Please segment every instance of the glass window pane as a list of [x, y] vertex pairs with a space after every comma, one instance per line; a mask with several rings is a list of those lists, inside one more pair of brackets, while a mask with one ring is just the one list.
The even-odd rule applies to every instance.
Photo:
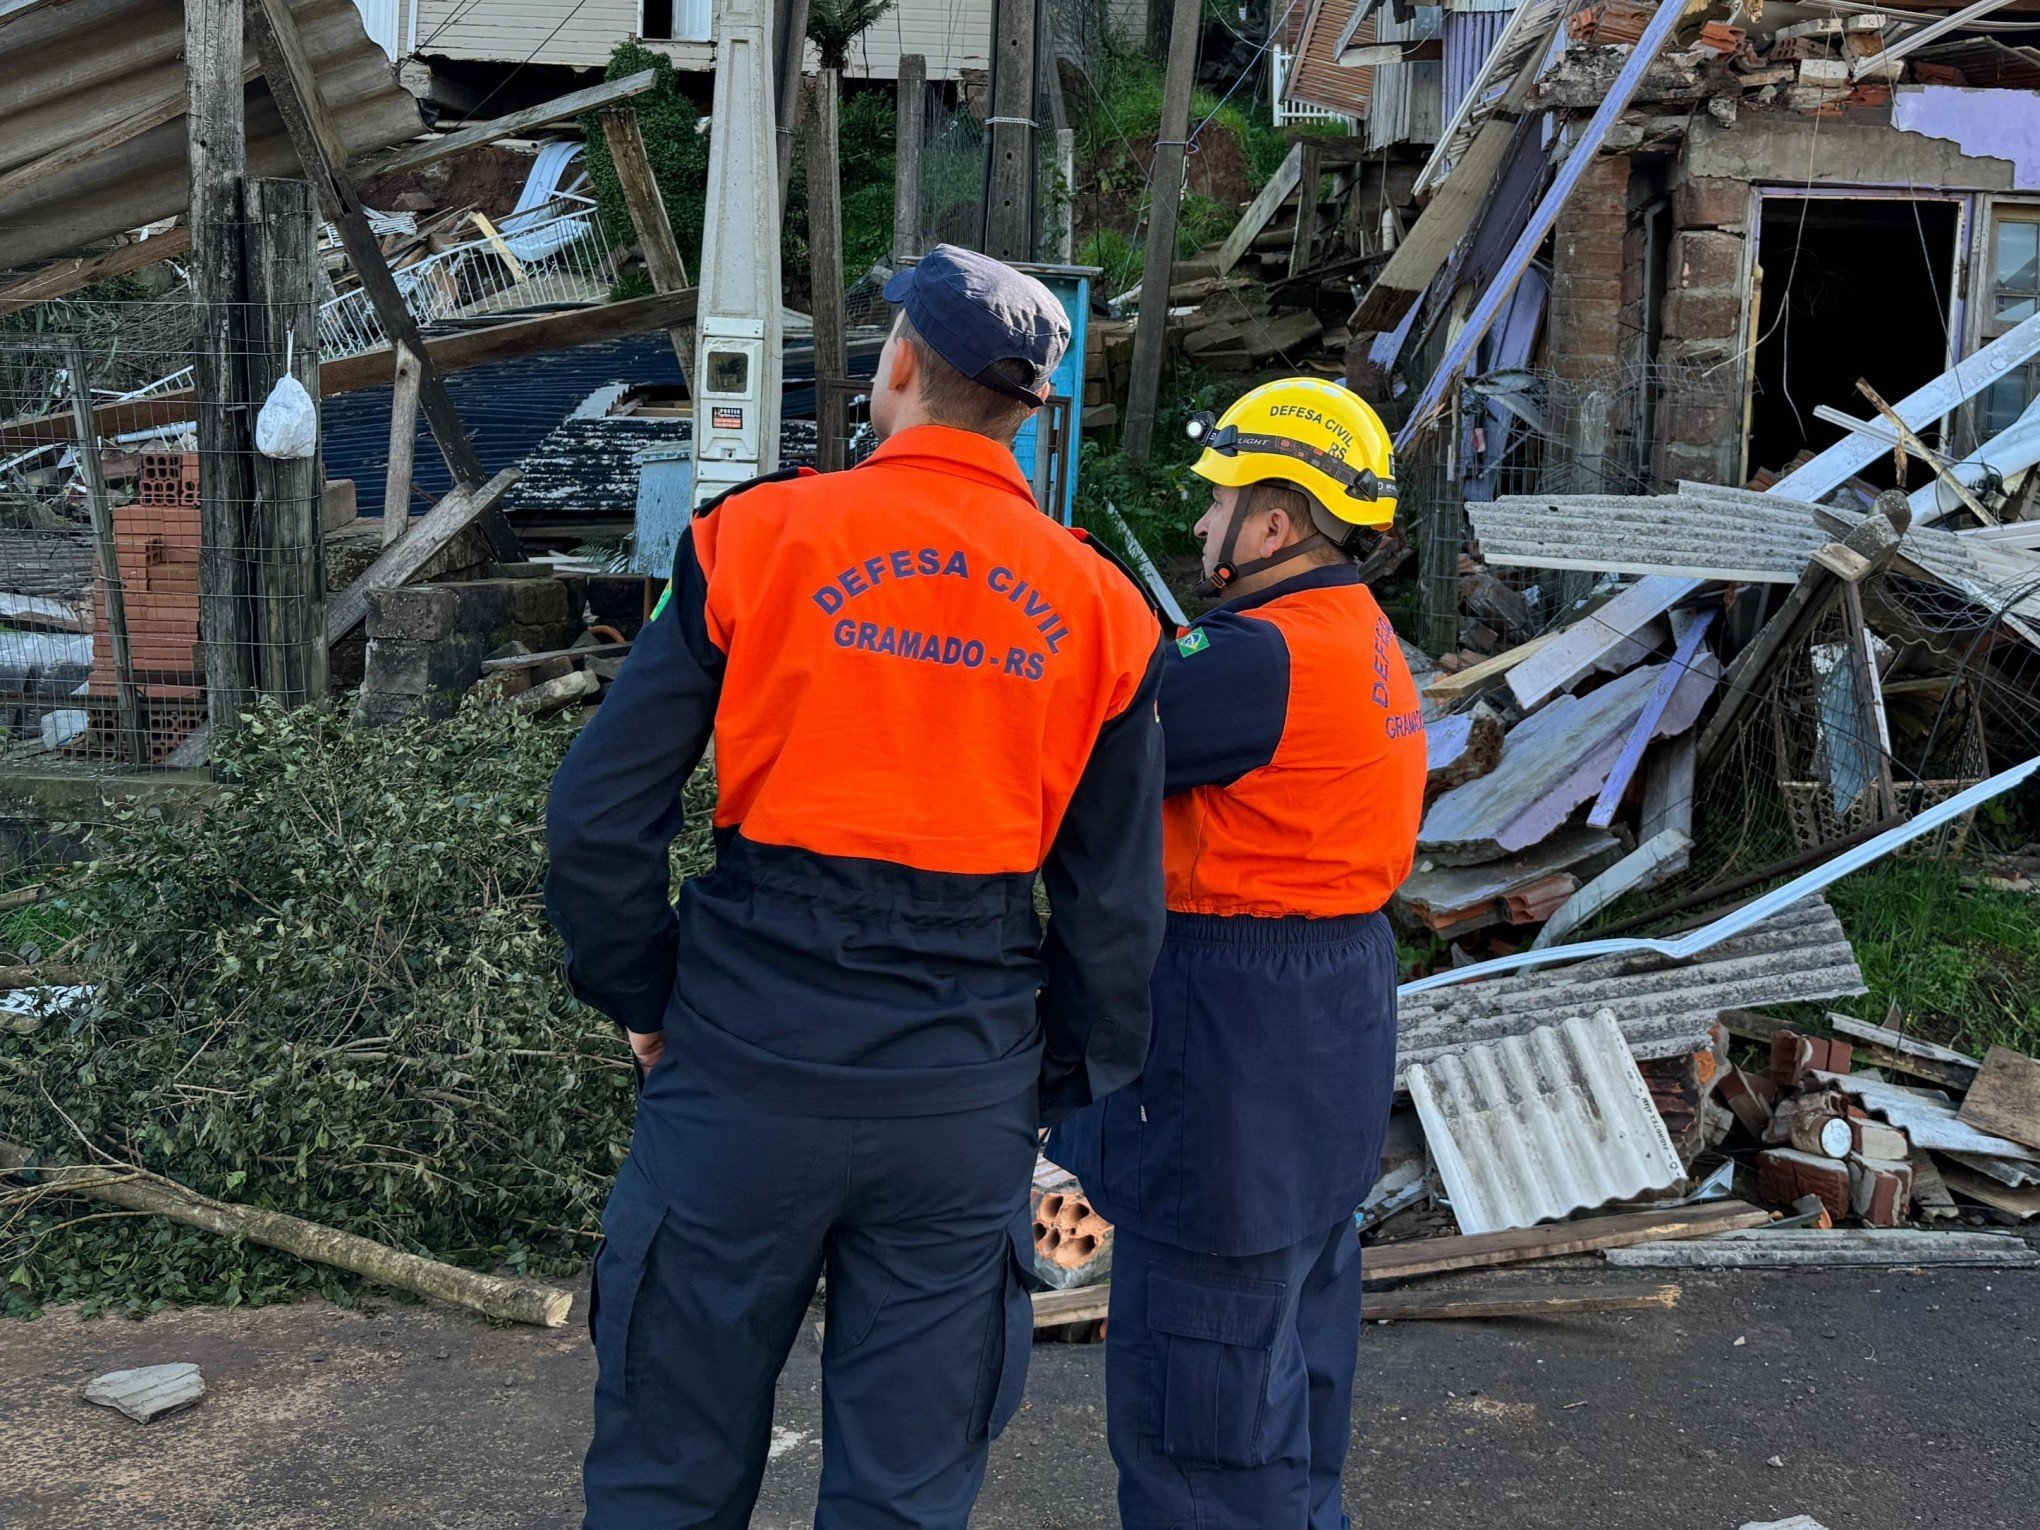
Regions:
[[2032, 317], [2036, 310], [2036, 303], [2034, 297], [1998, 296], [1994, 303], [1993, 317], [1996, 321], [2004, 323], [2016, 323]]
[[1986, 435], [1993, 435], [2011, 426], [2025, 410], [2032, 397], [2032, 380], [2022, 369], [2000, 378], [1987, 391], [1984, 398], [1984, 431]]
[[2013, 292], [2032, 293], [2040, 289], [2035, 283], [2040, 280], [2040, 224], [2024, 222], [2002, 221], [1996, 227], [1996, 287]]

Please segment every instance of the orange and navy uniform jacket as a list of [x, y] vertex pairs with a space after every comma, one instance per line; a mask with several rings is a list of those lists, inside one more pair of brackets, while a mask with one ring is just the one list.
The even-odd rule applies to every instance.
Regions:
[[1218, 607], [1185, 631], [1171, 647], [1164, 671], [1161, 704], [1167, 746], [1165, 837], [1167, 905], [1174, 912], [1225, 915], [1329, 917], [1380, 910], [1412, 869], [1428, 756], [1420, 700], [1391, 624], [1351, 564], [1315, 569]]
[[1078, 1174], [1099, 1211], [1124, 1231], [1207, 1255], [1253, 1257], [1317, 1238], [1350, 1215], [1375, 1177], [1394, 1089], [1396, 961], [1392, 933], [1379, 910], [1412, 867], [1427, 761], [1419, 698], [1392, 628], [1351, 564], [1311, 570], [1215, 608], [1167, 646], [1160, 700], [1167, 760], [1164, 810], [1168, 928], [1153, 978], [1154, 1032], [1142, 1076], [1133, 1086], [1057, 1127], [1047, 1154]]
[[[774, 1108], [828, 1115], [928, 1114], [1006, 1103], [1038, 1082], [1045, 1119], [1098, 1099], [1139, 1072], [1150, 1029], [1146, 980], [1162, 935], [1160, 625], [1134, 580], [1100, 548], [1041, 515], [1009, 449], [969, 432], [924, 425], [899, 432], [849, 473], [773, 475], [705, 507], [680, 541], [669, 595], [557, 775], [550, 804], [547, 900], [578, 996], [637, 1032], [666, 1031], [667, 1061], [714, 1086]], [[669, 896], [668, 849], [683, 826], [682, 789], [714, 735], [716, 867]], [[1045, 937], [1033, 901], [1039, 875], [1052, 913]]]

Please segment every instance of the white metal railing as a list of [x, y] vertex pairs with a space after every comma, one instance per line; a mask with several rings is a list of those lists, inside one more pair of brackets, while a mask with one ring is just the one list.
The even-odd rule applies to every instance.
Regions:
[[1332, 122], [1351, 128], [1353, 119], [1343, 114], [1319, 107], [1287, 102], [1282, 94], [1289, 79], [1294, 53], [1278, 44], [1269, 47], [1270, 91], [1273, 125], [1277, 127], [1299, 122]]
[[[617, 282], [615, 260], [590, 197], [563, 193], [529, 212], [505, 219], [502, 226], [393, 273], [408, 309], [421, 326], [455, 318], [523, 308], [602, 301]], [[365, 292], [357, 288], [323, 304], [319, 316], [320, 355], [329, 359], [358, 354], [389, 343]]]

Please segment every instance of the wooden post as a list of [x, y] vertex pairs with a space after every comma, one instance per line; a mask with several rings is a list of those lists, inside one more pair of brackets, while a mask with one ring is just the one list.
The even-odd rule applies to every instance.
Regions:
[[895, 166], [895, 205], [893, 259], [896, 267], [921, 253], [921, 164], [926, 122], [926, 58], [921, 54], [907, 54], [900, 57], [897, 90]]
[[[602, 112], [604, 135], [654, 291], [663, 293], [684, 290], [690, 283], [651, 164], [634, 108], [626, 105]], [[674, 325], [669, 331], [684, 386], [693, 362], [694, 339], [692, 325]]]
[[245, 119], [242, 68], [244, 38], [241, 0], [190, 0], [184, 8], [191, 244], [190, 276], [195, 308], [194, 387], [201, 502], [200, 611], [209, 718], [222, 729], [233, 727], [254, 693], [247, 514], [252, 496], [246, 382], [241, 364], [238, 320], [244, 295], [240, 187], [245, 165]]
[[775, 95], [780, 209], [785, 209], [792, 164], [793, 143], [801, 109], [809, 0], [777, 0], [774, 44]]
[[117, 715], [130, 757], [137, 764], [145, 764], [147, 743], [140, 699], [135, 683], [116, 532], [98, 447], [96, 423], [89, 393], [89, 363], [83, 342], [73, 335], [66, 348], [66, 366], [70, 373], [78, 462], [84, 478], [107, 622], [115, 679]]
[[994, 41], [990, 80], [985, 195], [982, 224], [983, 252], [1004, 261], [1032, 261], [1036, 256], [1034, 239], [1036, 50], [1038, 0], [995, 0], [993, 19]]
[[383, 504], [382, 545], [386, 548], [400, 540], [409, 529], [413, 479], [420, 368], [416, 358], [407, 346], [396, 346], [388, 457]]
[[1059, 128], [1055, 131], [1056, 161], [1058, 177], [1053, 258], [1064, 265], [1072, 263], [1074, 252], [1075, 131], [1070, 128]]
[[1123, 451], [1136, 462], [1145, 462], [1150, 454], [1166, 340], [1165, 328], [1169, 302], [1197, 48], [1200, 0], [1175, 0], [1161, 121], [1150, 182], [1152, 198], [1147, 230], [1139, 316], [1135, 332]]
[[847, 377], [848, 368], [839, 174], [838, 109], [840, 74], [825, 67], [809, 81], [807, 120], [807, 198], [812, 299], [814, 375], [817, 379], [840, 380]]
[[[323, 563], [323, 464], [316, 451], [309, 458], [272, 459], [258, 452], [254, 456], [254, 543], [259, 555], [253, 578], [259, 686], [263, 693], [292, 708], [323, 700], [327, 687]], [[249, 300], [248, 367], [254, 393], [264, 395], [289, 370], [315, 402], [319, 395], [317, 340], [317, 213], [314, 193], [306, 180], [282, 179], [244, 182]]]
[[1318, 197], [1321, 168], [1321, 149], [1307, 137], [1300, 142], [1300, 172], [1297, 196], [1297, 221], [1293, 235], [1288, 274], [1294, 278], [1309, 269], [1314, 253], [1319, 211]]
[[[420, 405], [456, 485], [478, 487], [487, 476], [384, 258], [345, 166], [345, 147], [334, 126], [286, 0], [253, 0], [249, 14], [265, 80], [306, 174], [318, 192], [321, 206], [340, 234], [344, 248], [390, 342], [408, 346], [420, 363]], [[516, 558], [517, 540], [499, 513], [491, 512], [478, 525], [498, 559]]]

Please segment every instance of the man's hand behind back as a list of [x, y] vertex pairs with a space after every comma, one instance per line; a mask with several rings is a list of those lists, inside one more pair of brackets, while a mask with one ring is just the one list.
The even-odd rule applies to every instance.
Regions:
[[648, 1074], [661, 1058], [665, 1047], [664, 1031], [647, 1033], [627, 1032], [632, 1050], [641, 1074]]

